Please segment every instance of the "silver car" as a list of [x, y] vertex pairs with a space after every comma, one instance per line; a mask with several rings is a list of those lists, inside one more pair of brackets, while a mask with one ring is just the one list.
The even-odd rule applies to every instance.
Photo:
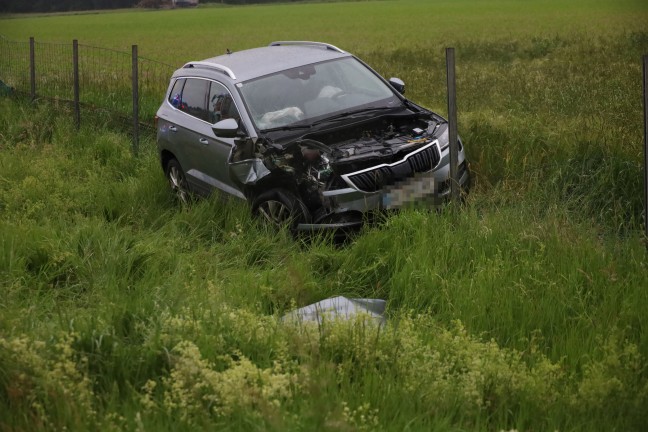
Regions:
[[[172, 189], [180, 201], [186, 202], [191, 194], [207, 195], [216, 189], [249, 202], [253, 213], [276, 225], [288, 226], [293, 232], [326, 229], [346, 229], [361, 226], [367, 215], [417, 202], [440, 203], [449, 193], [449, 143], [447, 122], [440, 116], [404, 98], [405, 83], [396, 78], [386, 80], [356, 57], [332, 45], [314, 42], [275, 42], [266, 47], [233, 52], [205, 60], [188, 63], [173, 73], [165, 99], [157, 113], [157, 140], [162, 166]], [[467, 191], [470, 175], [462, 144], [459, 140], [458, 176], [460, 185]]]

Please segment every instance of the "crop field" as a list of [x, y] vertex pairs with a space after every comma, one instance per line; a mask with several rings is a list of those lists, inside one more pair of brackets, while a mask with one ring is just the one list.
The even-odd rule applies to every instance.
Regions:
[[[138, 43], [140, 55], [174, 65], [280, 40], [324, 40], [358, 55], [385, 76], [404, 79], [410, 99], [446, 115], [444, 47], [456, 48], [459, 128], [476, 180], [465, 204], [434, 211], [407, 209], [365, 229], [343, 248], [322, 237], [303, 243], [252, 220], [247, 205], [217, 195], [182, 208], [173, 201], [160, 167], [153, 137], [145, 138], [138, 158], [130, 153], [130, 137], [99, 116], [75, 129], [68, 105], [0, 96], [0, 431], [78, 430], [469, 431], [642, 431], [648, 424], [648, 257], [643, 230], [641, 55], [648, 54], [648, 2], [637, 0], [402, 0], [201, 7], [197, 9], [0, 17], [0, 34], [11, 40], [70, 41], [123, 50]], [[380, 326], [361, 316], [350, 321], [326, 321], [320, 326], [282, 322], [281, 317], [291, 310], [335, 295], [387, 299], [386, 325]]]

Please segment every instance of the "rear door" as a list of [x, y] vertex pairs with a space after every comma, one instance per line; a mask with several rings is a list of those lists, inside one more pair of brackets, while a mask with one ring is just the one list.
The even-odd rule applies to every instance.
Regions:
[[176, 81], [167, 101], [173, 107], [173, 113], [165, 118], [170, 122], [165, 131], [167, 141], [171, 143], [170, 147], [178, 159], [186, 175], [192, 190], [204, 194], [209, 193], [210, 189], [209, 184], [202, 179], [200, 173], [200, 167], [204, 151], [201, 142], [202, 135], [212, 131], [208, 123], [207, 100], [209, 85], [209, 80], [197, 78], [184, 78]]
[[187, 78], [181, 92], [177, 95], [171, 95], [171, 103], [179, 112], [175, 115], [177, 130], [172, 132], [176, 135], [176, 141], [178, 148], [178, 152], [182, 154], [181, 164], [187, 176], [187, 180], [192, 184], [193, 188], [204, 194], [209, 193], [211, 188], [201, 174], [201, 166], [205, 157], [202, 141], [202, 136], [212, 131], [207, 122], [208, 117], [207, 106], [207, 95], [209, 91], [209, 81], [201, 78]]

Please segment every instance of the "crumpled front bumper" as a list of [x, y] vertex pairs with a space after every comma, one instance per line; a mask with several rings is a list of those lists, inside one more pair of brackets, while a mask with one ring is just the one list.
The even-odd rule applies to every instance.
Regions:
[[[449, 199], [450, 193], [449, 164], [446, 160], [449, 156], [446, 148], [440, 164], [434, 170], [419, 174], [393, 186], [379, 191], [369, 193], [350, 188], [326, 191], [322, 193], [324, 199], [328, 202], [328, 206], [331, 210], [327, 216], [325, 223], [307, 223], [298, 224], [297, 230], [304, 231], [315, 231], [358, 228], [364, 224], [364, 216], [368, 213], [377, 212], [402, 208], [415, 203], [421, 203], [432, 208], [439, 206]], [[459, 158], [459, 184], [463, 191], [468, 189], [470, 177], [468, 163], [462, 151]]]

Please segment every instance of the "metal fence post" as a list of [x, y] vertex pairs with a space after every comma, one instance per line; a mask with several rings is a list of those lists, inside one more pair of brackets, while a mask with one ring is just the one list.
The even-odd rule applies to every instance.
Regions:
[[138, 49], [137, 45], [132, 45], [132, 84], [133, 106], [133, 152], [137, 157], [139, 146], [139, 99], [138, 76]]
[[36, 82], [35, 59], [35, 41], [34, 37], [30, 37], [29, 41], [30, 45], [30, 89], [31, 99], [33, 102], [36, 98]]
[[643, 55], [643, 94], [644, 116], [644, 215], [645, 237], [646, 247], [648, 251], [648, 55]]
[[454, 48], [446, 48], [447, 87], [448, 99], [449, 144], [450, 152], [450, 169], [451, 201], [458, 201], [460, 195], [458, 173], [458, 154], [457, 121], [456, 91], [455, 68], [455, 55]]
[[73, 42], [73, 76], [74, 98], [75, 123], [77, 130], [80, 128], [80, 100], [79, 77], [79, 65], [78, 40], [74, 39]]

